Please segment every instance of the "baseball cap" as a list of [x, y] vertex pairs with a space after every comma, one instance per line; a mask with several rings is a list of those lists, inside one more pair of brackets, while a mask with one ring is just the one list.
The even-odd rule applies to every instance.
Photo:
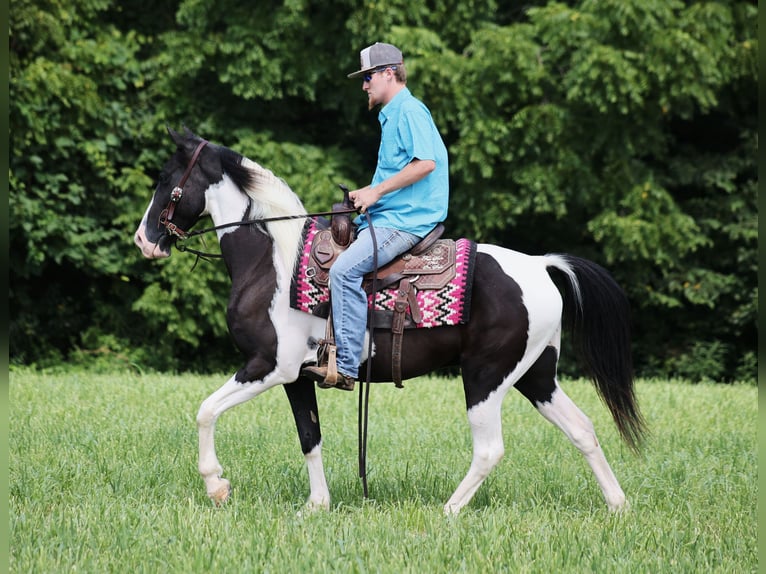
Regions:
[[377, 42], [360, 51], [360, 70], [347, 75], [348, 78], [356, 78], [371, 70], [384, 66], [399, 65], [403, 64], [403, 56], [401, 50], [390, 44]]

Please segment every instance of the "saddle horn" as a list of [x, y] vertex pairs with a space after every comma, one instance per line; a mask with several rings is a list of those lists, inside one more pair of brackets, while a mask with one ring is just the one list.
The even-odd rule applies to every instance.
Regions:
[[345, 247], [349, 245], [353, 238], [354, 225], [347, 210], [354, 210], [354, 206], [350, 199], [349, 195], [350, 191], [346, 185], [339, 183], [339, 187], [343, 192], [343, 202], [333, 204], [332, 211], [340, 213], [334, 213], [331, 218], [331, 230], [334, 241], [340, 246]]

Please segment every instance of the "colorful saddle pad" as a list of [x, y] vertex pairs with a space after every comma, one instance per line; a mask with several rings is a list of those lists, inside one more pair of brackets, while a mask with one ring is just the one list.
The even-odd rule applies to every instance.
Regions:
[[[438, 289], [421, 289], [418, 285], [417, 278], [410, 277], [410, 282], [416, 291], [416, 300], [420, 310], [422, 321], [417, 324], [417, 328], [429, 328], [439, 326], [451, 326], [466, 323], [469, 319], [472, 283], [476, 252], [476, 243], [466, 239], [457, 239], [455, 243], [455, 275], [445, 286]], [[314, 219], [309, 219], [304, 227], [303, 234], [303, 247], [291, 282], [290, 303], [292, 308], [311, 314], [320, 304], [329, 302], [330, 297], [329, 288], [316, 281], [310, 269], [310, 255], [314, 238], [322, 229]], [[397, 295], [396, 285], [376, 293], [375, 299], [376, 309], [393, 311]], [[370, 305], [373, 297], [369, 296]]]

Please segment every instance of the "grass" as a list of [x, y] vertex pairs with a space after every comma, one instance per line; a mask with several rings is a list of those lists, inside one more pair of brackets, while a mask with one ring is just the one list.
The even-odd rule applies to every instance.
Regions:
[[755, 386], [691, 385], [676, 381], [638, 381], [638, 396], [653, 434], [640, 458], [620, 443], [614, 426], [590, 383], [564, 380], [563, 387], [594, 422], [608, 458], [632, 505], [627, 514], [609, 514], [596, 484], [580, 454], [517, 393], [508, 394], [503, 413], [506, 456], [459, 517], [444, 517], [442, 507], [468, 468], [471, 444], [459, 381], [426, 378], [406, 383], [403, 391], [388, 385], [372, 388], [368, 472], [371, 499], [363, 500], [356, 464], [356, 394], [320, 390], [325, 467], [333, 499], [331, 512], [301, 513], [308, 491], [307, 476], [286, 397], [278, 388], [223, 415], [217, 427], [217, 452], [234, 489], [231, 501], [219, 510], [210, 505], [196, 470], [196, 413], [200, 402], [223, 382], [226, 377], [116, 374], [112, 375], [71, 374], [51, 375], [24, 370], [10, 374], [10, 571], [19, 573], [108, 572], [265, 572], [405, 572], [574, 572], [756, 572], [757, 390]]

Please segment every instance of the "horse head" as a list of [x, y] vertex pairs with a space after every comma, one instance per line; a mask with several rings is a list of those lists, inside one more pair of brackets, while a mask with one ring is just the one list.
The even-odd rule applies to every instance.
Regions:
[[205, 153], [206, 141], [184, 127], [185, 135], [180, 135], [168, 127], [168, 133], [177, 146], [177, 150], [162, 168], [157, 186], [150, 203], [134, 236], [134, 241], [147, 259], [169, 257], [172, 243], [178, 237], [184, 238], [188, 231], [206, 212], [206, 190], [220, 174], [220, 161], [217, 154]]

